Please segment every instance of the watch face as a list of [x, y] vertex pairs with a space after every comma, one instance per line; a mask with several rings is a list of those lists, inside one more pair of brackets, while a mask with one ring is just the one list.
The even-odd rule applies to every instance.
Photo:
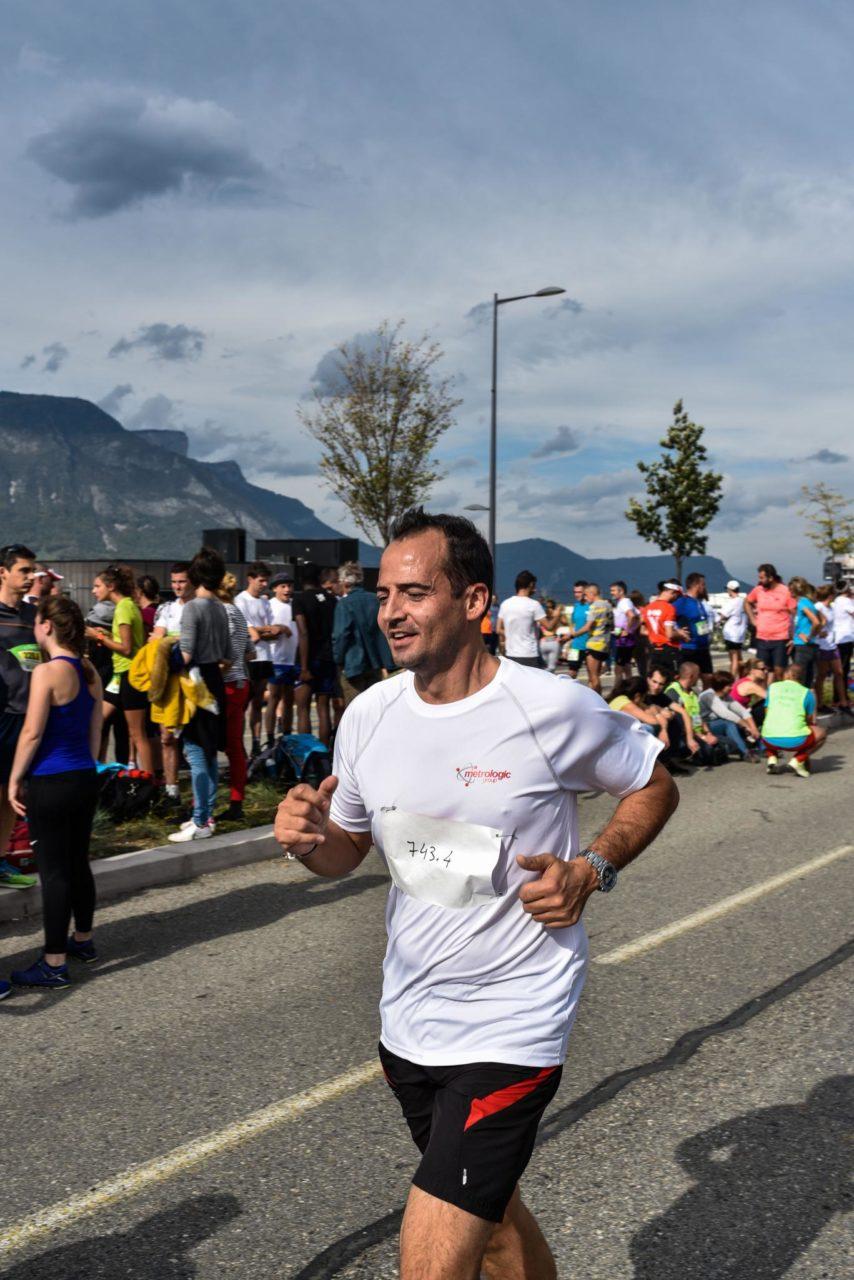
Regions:
[[617, 879], [617, 873], [614, 867], [607, 863], [601, 870], [600, 877], [601, 889], [606, 892], [612, 889], [616, 883]]

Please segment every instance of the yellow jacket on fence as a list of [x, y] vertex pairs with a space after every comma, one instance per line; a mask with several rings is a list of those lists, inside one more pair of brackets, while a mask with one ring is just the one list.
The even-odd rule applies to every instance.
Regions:
[[138, 652], [132, 661], [129, 673], [131, 686], [148, 695], [153, 722], [173, 729], [180, 729], [188, 723], [197, 709], [216, 710], [216, 703], [203, 679], [193, 680], [187, 674], [170, 671], [171, 650], [178, 642], [178, 638], [166, 636], [149, 640]]

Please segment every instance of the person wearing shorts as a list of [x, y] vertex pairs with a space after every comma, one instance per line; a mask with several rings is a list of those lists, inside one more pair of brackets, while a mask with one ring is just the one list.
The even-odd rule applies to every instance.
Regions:
[[[154, 618], [154, 624], [151, 634], [153, 638], [180, 637], [182, 611], [186, 604], [194, 598], [195, 591], [188, 577], [189, 562], [174, 562], [170, 569], [170, 587], [174, 598], [160, 604]], [[180, 808], [179, 770], [181, 757], [181, 750], [174, 726], [161, 725], [160, 735], [165, 785], [161, 807], [168, 809]]]
[[756, 630], [756, 656], [767, 665], [772, 673], [771, 679], [781, 680], [788, 661], [788, 649], [791, 631], [792, 617], [796, 609], [796, 601], [772, 564], [766, 563], [758, 567], [758, 583], [745, 598], [745, 609], [749, 620]]
[[266, 594], [270, 576], [270, 567], [260, 561], [247, 566], [247, 588], [236, 596], [234, 603], [244, 615], [256, 656], [248, 663], [249, 685], [249, 719], [252, 755], [257, 756], [261, 750], [261, 733], [265, 700], [268, 682], [273, 675], [273, 666], [271, 652], [271, 642], [278, 633], [274, 628], [271, 606]]
[[[103, 712], [105, 721], [113, 714], [122, 714], [127, 724], [131, 750], [138, 767], [153, 777], [153, 754], [147, 730], [148, 698], [131, 684], [129, 674], [133, 658], [145, 642], [144, 626], [140, 610], [134, 599], [136, 583], [129, 565], [112, 563], [100, 572], [96, 580], [115, 606], [110, 635], [95, 627], [86, 626], [86, 635], [89, 640], [111, 651], [112, 655], [113, 678], [105, 693]], [[111, 693], [117, 696], [112, 701], [106, 695]]]
[[681, 586], [672, 580], [658, 583], [658, 594], [641, 609], [642, 625], [649, 641], [650, 651], [650, 662], [663, 668], [675, 675], [680, 659], [680, 646], [686, 634], [678, 628], [675, 603], [681, 594]]
[[267, 748], [275, 744], [277, 725], [281, 733], [289, 734], [293, 731], [294, 692], [299, 682], [300, 667], [298, 663], [299, 625], [293, 616], [293, 579], [290, 573], [283, 572], [275, 575], [269, 582], [272, 593], [270, 604], [273, 625], [280, 630], [270, 644], [273, 672], [269, 680], [266, 713]]
[[626, 582], [616, 581], [609, 587], [614, 615], [614, 630], [612, 638], [611, 656], [614, 663], [614, 672], [615, 682], [631, 677], [637, 637], [640, 624], [639, 611], [627, 593]]
[[587, 617], [580, 634], [586, 638], [585, 658], [590, 688], [597, 692], [601, 690], [601, 675], [610, 653], [610, 645], [614, 624], [614, 612], [611, 603], [601, 598], [599, 584], [589, 583], [585, 589], [585, 600], [587, 604]]
[[714, 670], [711, 655], [711, 635], [712, 629], [706, 604], [706, 582], [703, 573], [694, 572], [687, 575], [684, 592], [676, 599], [675, 607], [677, 624], [686, 636], [681, 646], [681, 659], [696, 664], [703, 678], [703, 687], [708, 687], [710, 677]]
[[566, 608], [566, 621], [570, 631], [570, 639], [566, 649], [569, 674], [575, 680], [581, 667], [585, 660], [587, 634], [583, 631], [587, 618], [588, 606], [585, 596], [587, 581], [577, 580], [573, 587], [574, 603]]
[[332, 640], [336, 602], [335, 596], [320, 586], [320, 570], [315, 564], [305, 564], [302, 569], [302, 590], [296, 593], [293, 606], [294, 616], [300, 627], [299, 644], [300, 678], [295, 697], [299, 733], [311, 733], [311, 704], [314, 697], [317, 710], [319, 739], [328, 745], [331, 739], [331, 700], [340, 694], [337, 669], [333, 656]]
[[[522, 1203], [518, 1185], [534, 1146], [538, 1123], [557, 1086], [587, 967], [587, 942], [580, 916], [590, 893], [612, 887], [617, 873], [655, 837], [675, 807], [678, 793], [658, 758], [662, 744], [583, 686], [487, 653], [479, 627], [491, 597], [493, 570], [487, 543], [470, 521], [417, 508], [399, 518], [383, 556], [378, 580], [379, 622], [401, 674], [368, 688], [346, 708], [335, 742], [334, 773], [315, 789], [302, 784], [290, 790], [277, 811], [275, 834], [283, 848], [317, 875], [338, 876], [354, 871], [375, 843], [391, 874], [381, 1008], [381, 1064], [420, 1154], [401, 1229], [401, 1280], [477, 1280], [484, 1263], [491, 1277], [555, 1280], [554, 1260], [536, 1221]], [[587, 790], [607, 791], [619, 800], [616, 816], [587, 851], [578, 838], [577, 794]]]
[[722, 603], [718, 613], [722, 628], [722, 635], [730, 663], [730, 672], [735, 680], [739, 677], [742, 651], [748, 628], [747, 618], [738, 580], [732, 579], [726, 583], [727, 597]]

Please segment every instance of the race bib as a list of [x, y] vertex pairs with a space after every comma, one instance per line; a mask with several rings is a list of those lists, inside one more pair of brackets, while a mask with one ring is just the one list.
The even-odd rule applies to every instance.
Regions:
[[501, 833], [488, 827], [445, 819], [436, 819], [391, 807], [382, 809], [380, 822], [383, 852], [395, 885], [409, 896], [430, 904], [453, 909], [464, 909], [485, 905], [498, 897], [491, 881], [501, 853]]
[[105, 692], [112, 694], [118, 694], [120, 690], [120, 677], [115, 674], [107, 686]]
[[709, 632], [709, 625], [707, 621], [703, 620], [700, 620], [695, 623], [695, 629], [697, 636], [706, 636]]
[[30, 672], [34, 670], [42, 661], [42, 655], [39, 647], [35, 642], [31, 642], [12, 647], [9, 651], [15, 658], [24, 670]]
[[580, 658], [580, 650], [576, 648], [570, 648], [568, 652], [568, 660], [571, 662], [578, 662]]

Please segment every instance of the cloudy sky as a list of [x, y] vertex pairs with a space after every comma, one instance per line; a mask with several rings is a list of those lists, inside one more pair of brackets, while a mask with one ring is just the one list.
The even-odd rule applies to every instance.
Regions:
[[181, 425], [199, 457], [238, 459], [251, 479], [302, 498], [323, 518], [349, 532], [348, 518], [315, 478], [316, 453], [295, 412], [329, 349], [388, 318], [440, 341], [463, 403], [441, 450], [448, 473], [433, 499], [448, 510], [485, 500], [491, 297], [561, 284], [566, 297], [507, 305], [500, 317], [500, 537], [549, 536], [587, 554], [641, 554], [647, 549], [622, 516], [640, 458], [652, 458], [677, 396], [705, 427], [712, 460], [726, 476], [726, 498], [708, 548], [748, 578], [760, 558], [815, 574], [819, 563], [794, 509], [800, 484], [820, 480], [854, 492], [854, 161], [854, 8], [843, 0], [699, 3], [694, 0], [458, 0], [402, 5], [385, 0], [126, 0], [7, 0], [0, 34], [5, 315], [0, 382], [6, 389], [83, 396], [102, 403], [128, 427]]

